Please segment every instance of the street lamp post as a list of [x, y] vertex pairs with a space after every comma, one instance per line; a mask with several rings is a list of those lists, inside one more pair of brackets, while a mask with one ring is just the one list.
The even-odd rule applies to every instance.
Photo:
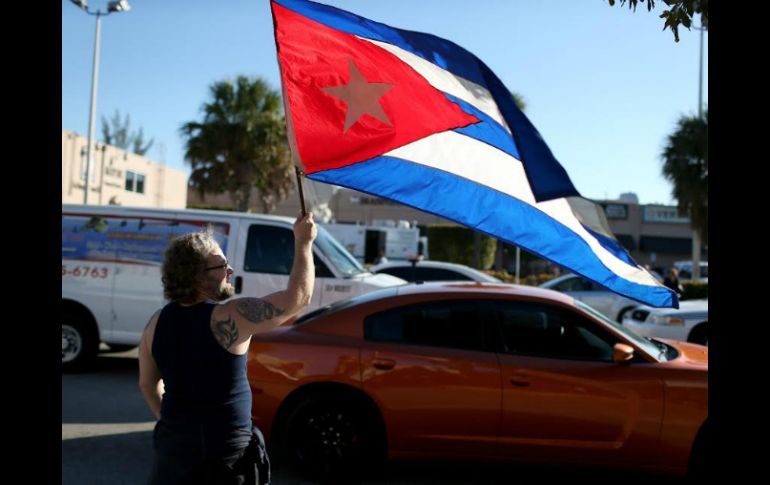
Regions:
[[117, 12], [122, 12], [130, 10], [127, 0], [112, 1], [108, 3], [107, 13], [99, 10], [93, 12], [88, 9], [87, 0], [70, 0], [87, 14], [96, 16], [96, 24], [95, 43], [93, 59], [92, 78], [89, 120], [89, 127], [85, 177], [84, 190], [84, 205], [88, 204], [88, 199], [92, 165], [92, 153], [95, 111], [98, 80], [98, 71], [100, 39], [101, 17]]
[[[700, 275], [701, 238], [699, 232], [697, 229], [693, 229], [693, 236], [692, 240], [693, 244], [692, 251], [692, 268], [691, 277], [693, 281], [698, 281]], [[708, 29], [702, 25], [698, 29], [700, 33], [699, 74], [698, 110], [698, 116], [699, 120], [703, 118], [703, 105], [702, 101], [703, 81], [703, 43], [704, 31]]]

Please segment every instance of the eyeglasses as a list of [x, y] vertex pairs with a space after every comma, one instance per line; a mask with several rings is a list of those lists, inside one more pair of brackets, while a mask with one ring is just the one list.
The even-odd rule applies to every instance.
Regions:
[[229, 265], [228, 261], [224, 263], [216, 266], [207, 267], [203, 269], [206, 271], [221, 269], [226, 269]]

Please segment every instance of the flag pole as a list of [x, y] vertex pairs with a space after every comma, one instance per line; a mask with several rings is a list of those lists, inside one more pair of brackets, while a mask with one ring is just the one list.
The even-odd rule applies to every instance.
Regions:
[[297, 179], [297, 183], [301, 209], [303, 218], [307, 214], [304, 198], [303, 188], [301, 176], [304, 175], [303, 171], [295, 165], [295, 171]]
[[[276, 59], [278, 65], [281, 88], [282, 100], [284, 108], [285, 124], [290, 153], [294, 165], [300, 202], [301, 213], [303, 217], [307, 214], [305, 203], [301, 176], [304, 175], [304, 171], [300, 167], [300, 165], [304, 166], [301, 161], [298, 153], [291, 115], [288, 102], [288, 99], [283, 79], [280, 61], [278, 57]], [[276, 52], [279, 52], [279, 46], [275, 36], [277, 31], [272, 2], [271, 3], [271, 14], [273, 18], [274, 29], [273, 29], [276, 48]]]

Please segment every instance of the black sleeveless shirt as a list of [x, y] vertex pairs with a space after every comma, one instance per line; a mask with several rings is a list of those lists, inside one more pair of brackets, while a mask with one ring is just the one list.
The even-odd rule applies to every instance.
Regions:
[[226, 350], [217, 342], [210, 328], [211, 316], [216, 303], [203, 302], [190, 306], [183, 306], [177, 303], [169, 303], [161, 311], [153, 337], [152, 354], [164, 381], [165, 391], [162, 399], [160, 425], [188, 436], [194, 436], [202, 453], [207, 456], [221, 454], [247, 445], [251, 436], [251, 392], [248, 384], [246, 367], [247, 355], [235, 355]]

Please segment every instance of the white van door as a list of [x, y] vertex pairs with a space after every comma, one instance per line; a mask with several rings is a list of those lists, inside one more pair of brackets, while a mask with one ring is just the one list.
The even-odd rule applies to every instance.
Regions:
[[86, 307], [93, 315], [98, 324], [100, 333], [110, 328], [112, 320], [112, 292], [116, 267], [115, 251], [108, 244], [109, 221], [100, 215], [62, 212], [62, 299], [74, 301]]
[[115, 317], [109, 341], [117, 343], [137, 343], [143, 330], [153, 313], [165, 305], [161, 275], [161, 269], [167, 247], [172, 239], [186, 233], [200, 231], [210, 224], [213, 228], [214, 236], [226, 254], [230, 225], [224, 220], [209, 220], [181, 218], [170, 212], [168, 217], [141, 217], [137, 216], [125, 217], [120, 220], [121, 231], [115, 231], [113, 243], [117, 250], [117, 257], [120, 262], [116, 276], [113, 294], [113, 310]]
[[[274, 292], [285, 290], [288, 285], [289, 274], [292, 268], [294, 255], [294, 235], [291, 226], [275, 221], [251, 221], [243, 218], [240, 223], [237, 254], [242, 260], [233, 265], [235, 278], [241, 278], [241, 290], [237, 296], [248, 297], [262, 297]], [[316, 267], [316, 279], [311, 303], [305, 311], [309, 311], [321, 305], [325, 285], [328, 280], [334, 280], [333, 275], [324, 263], [316, 255], [314, 249], [314, 259]]]
[[117, 264], [113, 290], [113, 322], [109, 333], [102, 336], [103, 340], [116, 343], [136, 344], [140, 339], [143, 330], [153, 313], [164, 305], [161, 277], [161, 267], [168, 242], [177, 235], [178, 225], [170, 213], [168, 217], [147, 217], [133, 215], [109, 216], [111, 244], [115, 249]]

